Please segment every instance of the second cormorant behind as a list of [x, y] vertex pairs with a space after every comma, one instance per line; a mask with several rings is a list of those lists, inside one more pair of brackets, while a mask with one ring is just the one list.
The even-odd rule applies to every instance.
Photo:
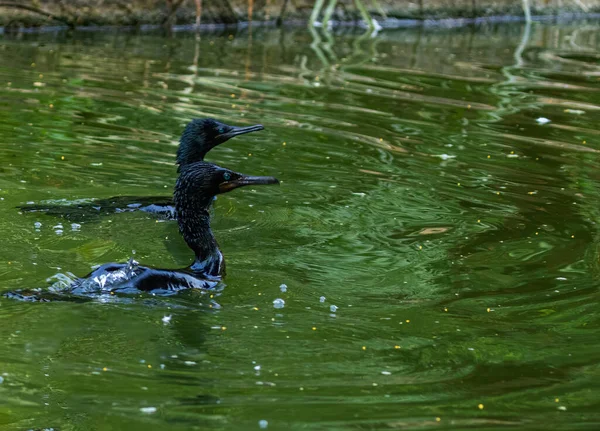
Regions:
[[[85, 203], [79, 203], [72, 205], [41, 204], [29, 205], [24, 205], [18, 208], [26, 212], [40, 212], [65, 218], [75, 221], [84, 221], [105, 214], [110, 214], [140, 210], [154, 214], [160, 218], [169, 219], [175, 218], [175, 208], [172, 200], [164, 196], [119, 196]], [[181, 136], [176, 158], [176, 162], [179, 166], [178, 171], [184, 166], [195, 162], [202, 161], [210, 150], [236, 136], [262, 130], [263, 126], [259, 124], [245, 127], [231, 126], [218, 121], [212, 118], [195, 119], [188, 123]]]

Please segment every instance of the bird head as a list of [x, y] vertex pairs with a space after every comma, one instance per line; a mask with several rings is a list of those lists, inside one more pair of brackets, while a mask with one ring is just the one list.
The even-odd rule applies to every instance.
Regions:
[[262, 125], [255, 125], [244, 127], [231, 126], [220, 122], [211, 118], [196, 119], [187, 124], [181, 137], [176, 160], [177, 164], [181, 166], [203, 160], [207, 153], [216, 146], [223, 143], [236, 136], [265, 129]]
[[216, 165], [208, 162], [201, 161], [181, 166], [179, 177], [176, 182], [174, 198], [176, 207], [179, 211], [184, 208], [188, 208], [193, 205], [197, 209], [209, 207], [215, 195], [229, 192], [240, 187], [261, 185], [280, 184], [276, 177], [268, 176], [254, 176], [242, 174]]

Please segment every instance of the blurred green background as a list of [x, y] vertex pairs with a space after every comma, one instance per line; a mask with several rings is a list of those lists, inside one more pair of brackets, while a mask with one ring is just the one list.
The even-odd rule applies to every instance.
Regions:
[[[174, 156], [181, 131], [191, 118], [212, 116], [233, 125], [265, 124], [265, 131], [235, 139], [209, 153], [208, 160], [244, 173], [279, 177], [280, 188], [243, 189], [218, 197], [212, 226], [227, 261], [226, 288], [213, 298], [192, 291], [167, 299], [148, 297], [86, 302], [23, 303], [0, 298], [0, 430], [53, 429], [66, 430], [246, 430], [266, 428], [270, 430], [520, 429], [595, 430], [600, 427], [600, 364], [598, 274], [600, 67], [598, 23], [580, 21], [569, 24], [495, 25], [386, 31], [374, 36], [359, 29], [276, 30], [256, 29], [199, 34], [177, 32], [172, 38], [115, 31], [0, 35], [0, 291], [47, 286], [66, 275], [84, 276], [95, 265], [134, 257], [143, 264], [176, 269], [190, 263], [192, 257], [173, 222], [159, 222], [142, 212], [86, 220], [64, 219], [38, 213], [20, 213], [16, 207], [26, 203], [70, 203], [123, 195], [170, 195], [176, 176]], [[284, 309], [272, 306], [277, 298], [285, 299]]]

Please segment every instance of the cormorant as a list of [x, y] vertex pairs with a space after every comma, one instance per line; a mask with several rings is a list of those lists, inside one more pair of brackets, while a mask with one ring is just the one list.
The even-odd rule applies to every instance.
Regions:
[[[47, 205], [41, 204], [20, 206], [18, 208], [26, 212], [40, 212], [70, 219], [84, 220], [90, 217], [95, 217], [99, 215], [134, 211], [139, 210], [155, 214], [161, 218], [168, 219], [175, 219], [175, 209], [172, 200], [164, 196], [148, 196], [144, 197], [128, 196], [119, 196], [106, 199], [97, 200], [87, 203], [79, 203], [75, 205]], [[179, 172], [182, 166], [203, 160], [207, 153], [214, 147], [223, 143], [236, 136], [262, 130], [263, 126], [259, 124], [245, 127], [231, 126], [220, 122], [212, 118], [196, 119], [187, 124], [181, 136], [176, 158]]]
[[[195, 288], [206, 289], [215, 287], [224, 273], [225, 263], [221, 252], [210, 227], [209, 209], [216, 195], [228, 192], [242, 186], [276, 184], [280, 182], [273, 176], [249, 176], [203, 161], [193, 163], [182, 164], [174, 191], [174, 203], [180, 233], [195, 255], [194, 261], [189, 267], [179, 270], [158, 269], [141, 266], [136, 262], [103, 264], [85, 277], [74, 281], [70, 286], [64, 289], [50, 289], [50, 298], [66, 294], [78, 296], [92, 296], [109, 293], [129, 293], [150, 292], [155, 294], [168, 295], [183, 289]], [[6, 296], [17, 299], [34, 301], [43, 300], [44, 296], [39, 290], [10, 292]]]

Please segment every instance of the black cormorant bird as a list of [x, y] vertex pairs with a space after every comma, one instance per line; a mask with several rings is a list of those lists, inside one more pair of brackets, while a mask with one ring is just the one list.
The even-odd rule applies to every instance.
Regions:
[[[75, 205], [54, 205], [48, 204], [24, 205], [18, 208], [26, 212], [40, 212], [70, 219], [84, 220], [100, 215], [134, 211], [139, 210], [155, 214], [161, 218], [170, 219], [175, 218], [175, 210], [172, 199], [162, 196], [148, 196], [144, 197], [128, 196], [119, 196], [111, 198], [98, 200], [87, 203], [79, 203]], [[262, 130], [265, 128], [261, 125], [255, 125], [244, 127], [231, 126], [210, 118], [192, 120], [185, 128], [180, 139], [180, 143], [177, 151], [176, 162], [179, 166], [178, 171], [185, 165], [203, 160], [207, 153], [214, 147], [223, 143], [236, 136]]]
[[65, 288], [51, 288], [48, 296], [38, 289], [31, 291], [19, 291], [6, 294], [9, 298], [37, 301], [64, 295], [89, 296], [110, 293], [123, 293], [127, 294], [145, 292], [163, 295], [168, 295], [183, 289], [195, 288], [206, 289], [215, 287], [224, 273], [225, 263], [219, 247], [210, 227], [209, 210], [215, 196], [244, 186], [278, 184], [278, 179], [270, 176], [248, 176], [223, 168], [211, 163], [201, 161], [182, 165], [174, 190], [174, 203], [180, 233], [195, 255], [194, 262], [187, 268], [180, 270], [170, 270], [158, 269], [141, 266], [136, 262], [103, 264], [85, 277], [74, 281], [71, 285]]

